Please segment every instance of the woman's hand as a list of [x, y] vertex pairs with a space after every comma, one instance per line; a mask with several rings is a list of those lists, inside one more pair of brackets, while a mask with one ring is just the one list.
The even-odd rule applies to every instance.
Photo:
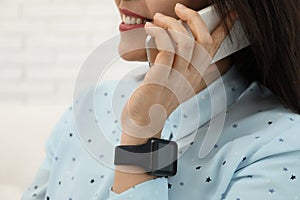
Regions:
[[[158, 51], [153, 65], [146, 74], [144, 81], [134, 92], [124, 106], [121, 119], [123, 132], [129, 135], [142, 138], [148, 138], [160, 133], [167, 118], [174, 109], [180, 104], [193, 96], [200, 91], [205, 88], [205, 81], [203, 79], [210, 71], [218, 69], [213, 65], [210, 65], [212, 59], [223, 41], [227, 35], [222, 23], [210, 34], [205, 22], [197, 12], [180, 4], [176, 4], [175, 11], [177, 16], [189, 26], [194, 38], [191, 38], [188, 32], [180, 22], [174, 18], [157, 13], [154, 17], [154, 22], [145, 24], [145, 29], [148, 34], [154, 37]], [[226, 19], [230, 29], [236, 18], [235, 12], [231, 12]]]
[[[145, 27], [148, 34], [154, 37], [159, 51], [153, 65], [146, 74], [144, 81], [134, 92], [126, 103], [123, 109], [121, 118], [122, 132], [121, 144], [141, 144], [151, 137], [160, 137], [160, 133], [168, 116], [179, 104], [188, 99], [205, 87], [205, 85], [200, 85], [204, 74], [206, 74], [210, 65], [213, 56], [226, 36], [223, 26], [221, 24], [211, 35], [206, 25], [198, 13], [185, 7], [181, 8], [179, 4], [175, 8], [176, 13], [181, 20], [186, 21], [191, 30], [195, 40], [191, 38], [185, 28], [175, 19], [167, 16], [156, 14], [154, 17], [154, 24], [147, 23]], [[143, 170], [136, 166], [117, 166], [119, 167], [115, 172], [115, 176], [113, 188], [113, 192], [120, 193], [138, 184], [154, 178], [156, 178], [143, 172]], [[232, 16], [233, 20], [236, 17]], [[175, 46], [172, 45], [175, 41]]]

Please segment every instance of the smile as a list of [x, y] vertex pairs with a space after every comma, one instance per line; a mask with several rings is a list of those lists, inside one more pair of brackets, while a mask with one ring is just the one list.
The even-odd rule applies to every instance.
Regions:
[[148, 21], [145, 19], [139, 18], [131, 16], [130, 16], [123, 14], [122, 13], [123, 18], [122, 16], [122, 22], [129, 25], [129, 24], [133, 25], [134, 24], [144, 24]]
[[146, 22], [149, 21], [153, 21], [151, 20], [146, 18], [133, 12], [126, 9], [124, 9], [120, 8], [120, 10], [122, 18], [122, 22], [119, 27], [119, 29], [121, 32], [130, 30], [138, 28], [143, 28]]

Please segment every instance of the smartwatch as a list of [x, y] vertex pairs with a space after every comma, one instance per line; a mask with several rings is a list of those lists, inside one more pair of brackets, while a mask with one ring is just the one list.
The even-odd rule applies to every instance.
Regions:
[[159, 177], [168, 176], [174, 176], [177, 172], [177, 164], [178, 146], [176, 142], [157, 138], [150, 138], [145, 144], [137, 145], [124, 145], [116, 146], [115, 148], [114, 165], [136, 165], [141, 167], [145, 169], [146, 173], [155, 176]]

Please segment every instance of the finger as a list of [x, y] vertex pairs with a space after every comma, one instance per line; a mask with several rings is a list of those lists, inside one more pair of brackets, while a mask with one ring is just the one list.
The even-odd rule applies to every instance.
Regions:
[[189, 67], [193, 67], [201, 76], [204, 76], [204, 74], [209, 66], [211, 62], [212, 58], [209, 54], [209, 53], [203, 46], [198, 43], [196, 43], [194, 47], [194, 56], [192, 57], [191, 66]]
[[210, 52], [213, 58], [214, 56], [224, 40], [228, 35], [228, 34], [226, 31], [225, 24], [229, 25], [228, 26], [229, 31], [231, 30], [233, 26], [236, 21], [237, 17], [237, 13], [235, 11], [231, 11], [227, 16], [223, 22], [215, 29], [211, 35], [213, 39], [213, 46]]
[[168, 30], [169, 29], [179, 32], [185, 35], [189, 36], [188, 32], [187, 31], [176, 19], [169, 16], [164, 15], [160, 13], [156, 13], [154, 16], [153, 20], [154, 24]]
[[174, 59], [175, 49], [171, 40], [166, 30], [157, 26], [149, 22], [148, 21], [145, 25], [145, 29], [146, 33], [155, 38], [155, 42], [158, 50], [159, 52], [156, 57], [155, 62], [155, 64], [159, 65], [168, 66], [170, 69], [169, 75], [170, 74]]
[[212, 47], [213, 41], [207, 26], [201, 16], [195, 11], [191, 9], [186, 7], [183, 5], [179, 3], [177, 3], [175, 9], [175, 11], [177, 15], [181, 20], [186, 22], [188, 25], [196, 41], [200, 44], [206, 49], [208, 50]]
[[168, 30], [168, 33], [175, 43], [177, 45], [175, 46], [176, 54], [175, 59], [173, 67], [175, 69], [182, 70], [186, 70], [188, 67], [192, 57], [193, 53], [194, 40], [190, 37], [188, 32], [185, 28], [179, 21], [174, 18], [158, 13], [156, 13], [154, 17], [154, 24]]

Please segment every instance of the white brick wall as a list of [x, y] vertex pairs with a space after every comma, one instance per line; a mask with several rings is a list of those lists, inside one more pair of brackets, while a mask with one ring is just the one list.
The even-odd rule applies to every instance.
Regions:
[[23, 105], [32, 104], [69, 104], [72, 99], [73, 86], [81, 64], [95, 47], [118, 33], [119, 16], [113, 0], [0, 0], [0, 104], [19, 104]]

